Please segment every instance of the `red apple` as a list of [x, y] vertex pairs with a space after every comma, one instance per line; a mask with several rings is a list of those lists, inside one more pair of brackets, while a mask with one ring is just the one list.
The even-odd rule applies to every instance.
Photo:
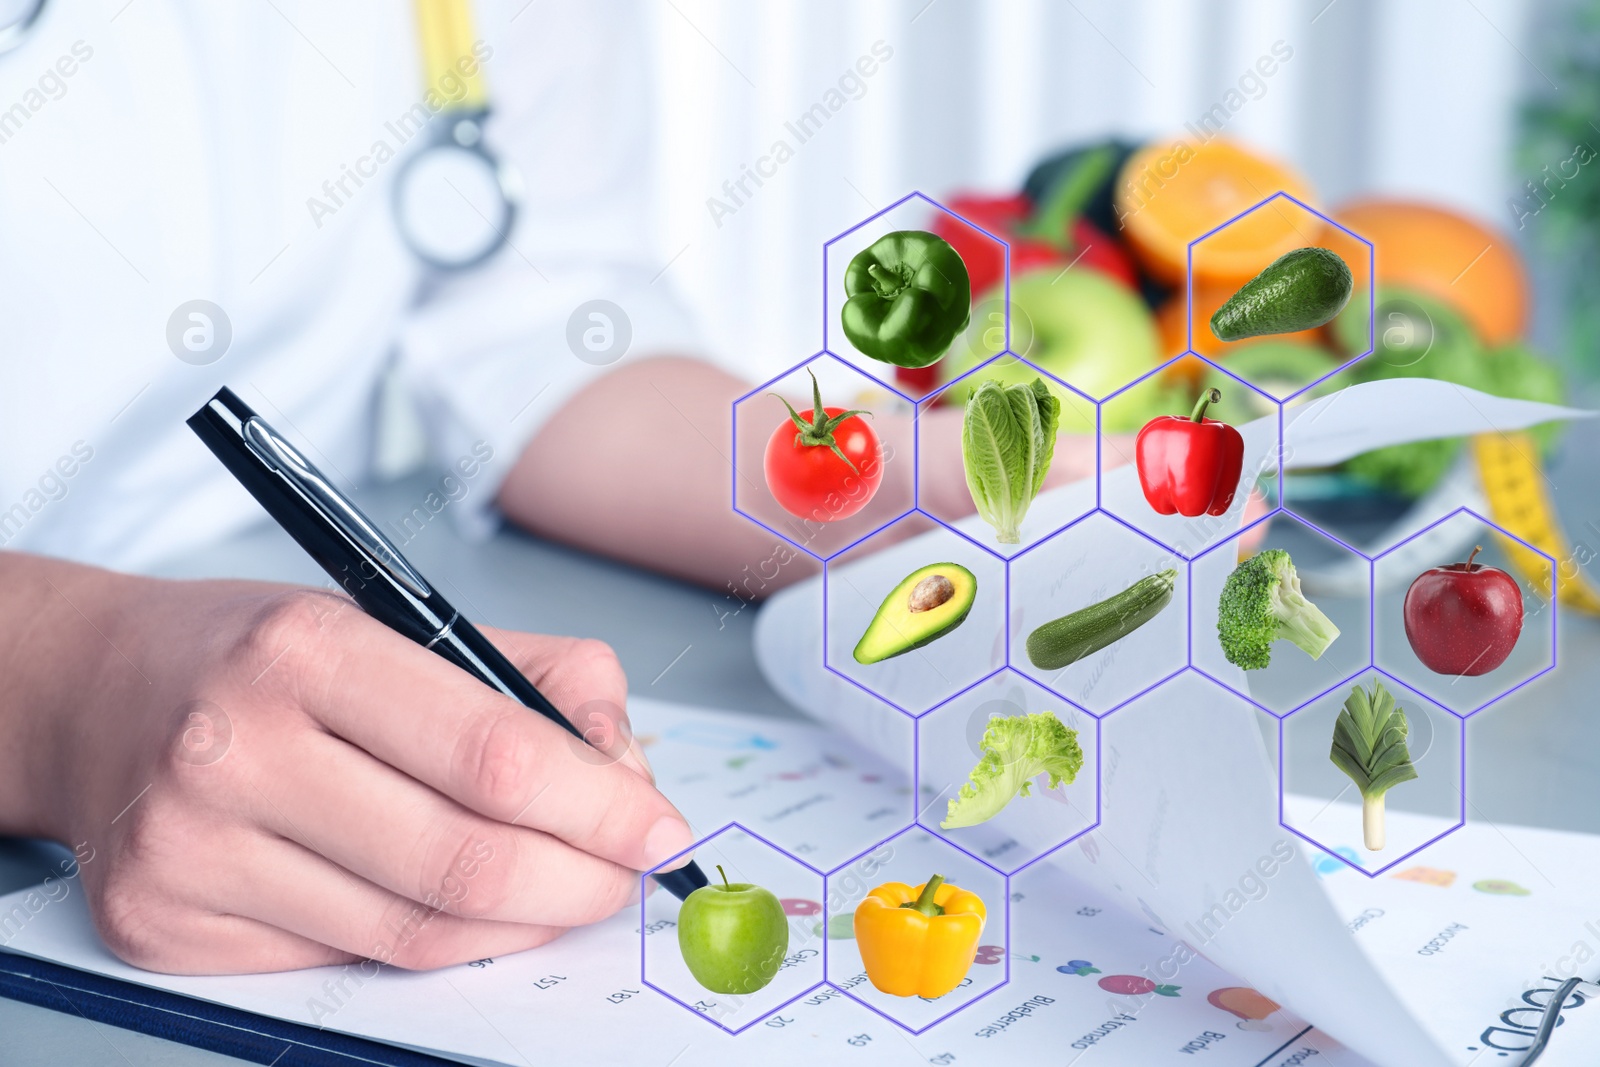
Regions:
[[1422, 663], [1435, 673], [1458, 676], [1480, 676], [1502, 665], [1520, 636], [1523, 619], [1522, 594], [1516, 582], [1504, 571], [1472, 562], [1481, 546], [1475, 548], [1466, 562], [1429, 569], [1414, 580], [1405, 596], [1403, 616], [1407, 638]]

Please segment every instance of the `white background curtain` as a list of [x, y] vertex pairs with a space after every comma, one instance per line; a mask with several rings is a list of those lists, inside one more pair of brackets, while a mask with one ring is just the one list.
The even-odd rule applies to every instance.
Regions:
[[[1324, 207], [1368, 191], [1422, 196], [1464, 209], [1508, 230], [1515, 224], [1506, 202], [1519, 183], [1512, 166], [1518, 93], [1544, 79], [1526, 45], [1529, 14], [1518, 0], [764, 0], [658, 0], [649, 7], [655, 51], [657, 142], [652, 160], [662, 274], [695, 313], [714, 358], [754, 380], [775, 372], [820, 348], [822, 242], [915, 188], [937, 198], [958, 189], [1015, 190], [1035, 160], [1068, 143], [1117, 134], [1134, 140], [1174, 133], [1219, 103], [1275, 41], [1283, 41], [1294, 54], [1229, 120], [1225, 132], [1290, 162], [1310, 178]], [[796, 141], [784, 128], [822, 98], [878, 40], [894, 53], [850, 100], [736, 211], [715, 221], [706, 204], [781, 138]]]

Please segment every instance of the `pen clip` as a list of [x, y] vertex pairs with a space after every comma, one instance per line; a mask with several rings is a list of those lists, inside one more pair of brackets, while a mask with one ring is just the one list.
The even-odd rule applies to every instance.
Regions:
[[268, 465], [282, 475], [331, 522], [395, 580], [415, 596], [425, 599], [432, 595], [432, 589], [395, 548], [350, 501], [331, 484], [321, 472], [259, 416], [252, 416], [243, 425], [242, 434], [249, 447]]

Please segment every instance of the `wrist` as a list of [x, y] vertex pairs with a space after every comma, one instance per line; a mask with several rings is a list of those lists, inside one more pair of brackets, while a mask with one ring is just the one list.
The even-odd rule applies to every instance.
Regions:
[[123, 661], [107, 635], [134, 585], [147, 581], [77, 564], [11, 552], [0, 552], [0, 583], [9, 609], [0, 623], [0, 676], [7, 680], [0, 697], [0, 833], [66, 840], [76, 788], [72, 783], [82, 778], [74, 753], [81, 755], [91, 724], [82, 721], [100, 701], [114, 670], [108, 660], [115, 657], [130, 677], [139, 680], [135, 668]]

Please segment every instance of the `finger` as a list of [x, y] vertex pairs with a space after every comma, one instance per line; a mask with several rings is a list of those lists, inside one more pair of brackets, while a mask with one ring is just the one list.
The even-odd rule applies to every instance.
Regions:
[[356, 963], [360, 956], [272, 926], [258, 920], [231, 914], [175, 912], [158, 937], [126, 942], [108, 936], [105, 941], [119, 959], [145, 970], [178, 975], [212, 975], [274, 972]]
[[[253, 813], [260, 824], [326, 858], [344, 870], [393, 893], [463, 917], [568, 927], [601, 921], [636, 899], [640, 879], [635, 871], [588, 853], [544, 832], [486, 819], [336, 737], [309, 731], [292, 737], [293, 751], [275, 754], [269, 765], [295, 767], [292, 781], [265, 781], [253, 786]], [[536, 804], [559, 802], [548, 794]]]
[[626, 709], [627, 680], [619, 662], [608, 646], [596, 641], [483, 627], [483, 632], [532, 683], [573, 723], [588, 744], [605, 754], [614, 757], [654, 783], [655, 775], [633, 732], [631, 721]]
[[321, 594], [297, 593], [281, 598], [272, 617], [258, 627], [253, 652], [265, 673], [252, 685], [272, 689], [270, 696], [298, 706], [320, 724], [381, 760], [486, 817], [546, 831], [576, 847], [636, 870], [649, 869], [687, 849], [694, 839], [684, 818], [646, 779], [602, 755], [554, 723], [480, 683], [450, 663], [427, 652], [357, 611], [327, 612]]
[[248, 855], [214, 883], [216, 909], [238, 914], [299, 937], [365, 959], [409, 969], [429, 969], [520, 951], [547, 943], [564, 932], [560, 927], [498, 922], [454, 916], [387, 891], [357, 877], [295, 843], [264, 834], [249, 846]]

